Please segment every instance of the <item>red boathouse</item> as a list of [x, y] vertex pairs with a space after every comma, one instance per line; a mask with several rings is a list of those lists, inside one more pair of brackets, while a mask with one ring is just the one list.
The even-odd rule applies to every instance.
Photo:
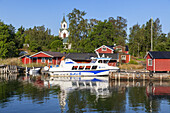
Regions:
[[25, 55], [19, 58], [23, 59], [22, 60], [23, 64], [38, 63], [45, 63], [51, 65], [55, 65], [60, 64], [61, 59], [64, 55], [65, 57], [65, 54], [58, 52], [43, 51], [41, 51], [39, 52], [34, 54], [30, 56], [29, 55]]
[[166, 51], [167, 52], [159, 51], [150, 51], [146, 54], [145, 59], [146, 57], [146, 68], [147, 70], [155, 72], [157, 71], [161, 72], [159, 71], [170, 71], [170, 52]]

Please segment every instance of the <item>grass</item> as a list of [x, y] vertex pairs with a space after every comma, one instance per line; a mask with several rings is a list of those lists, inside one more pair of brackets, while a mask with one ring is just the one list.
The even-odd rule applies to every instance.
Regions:
[[37, 63], [39, 64], [35, 63], [27, 64], [27, 65], [22, 63], [21, 59], [15, 58], [8, 58], [6, 59], [0, 59], [0, 65], [13, 65], [25, 67], [43, 67], [47, 65], [48, 64], [41, 64]]
[[144, 66], [141, 64], [135, 65], [137, 64], [122, 64], [124, 65], [120, 65], [119, 68], [122, 69], [128, 70], [139, 69], [144, 69]]
[[143, 58], [139, 59], [141, 58], [136, 58], [136, 60], [141, 61], [145, 61], [147, 59], [141, 59]]

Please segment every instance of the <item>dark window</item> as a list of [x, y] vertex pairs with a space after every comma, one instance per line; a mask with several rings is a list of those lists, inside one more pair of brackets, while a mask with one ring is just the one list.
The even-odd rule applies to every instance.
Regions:
[[76, 82], [72, 82], [72, 86], [77, 86], [77, 83]]
[[65, 29], [65, 25], [64, 23], [64, 27]]
[[74, 66], [73, 65], [72, 70], [77, 70], [78, 66]]
[[86, 66], [85, 70], [90, 70], [91, 66]]
[[103, 46], [102, 51], [106, 51], [106, 47], [104, 47]]
[[81, 66], [80, 65], [79, 70], [83, 70], [85, 66]]
[[98, 67], [96, 66], [92, 66], [92, 69], [96, 69]]

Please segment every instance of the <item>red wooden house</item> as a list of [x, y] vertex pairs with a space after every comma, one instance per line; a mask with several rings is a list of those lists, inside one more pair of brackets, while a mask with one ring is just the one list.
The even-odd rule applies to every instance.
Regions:
[[23, 64], [36, 63], [45, 63], [51, 65], [55, 65], [60, 64], [61, 59], [64, 55], [65, 57], [65, 54], [58, 52], [51, 52], [45, 51], [41, 51], [39, 52], [34, 54], [30, 56], [26, 55], [23, 56], [19, 58], [23, 59], [22, 60]]
[[[96, 54], [101, 54], [102, 53], [106, 54], [107, 53], [112, 54], [115, 56], [115, 55], [114, 54], [119, 54], [117, 55], [116, 56], [118, 56], [117, 61], [119, 63], [129, 63], [130, 59], [130, 55], [128, 54], [129, 50], [128, 51], [128, 46], [124, 46], [126, 47], [120, 45], [116, 46], [110, 46], [102, 45], [102, 46], [98, 48], [95, 50]], [[115, 58], [114, 56], [114, 60], [115, 60]]]
[[165, 51], [167, 52], [155, 51], [150, 51], [146, 54], [145, 59], [146, 57], [146, 69], [150, 71], [156, 72], [157, 71], [170, 71], [170, 52]]

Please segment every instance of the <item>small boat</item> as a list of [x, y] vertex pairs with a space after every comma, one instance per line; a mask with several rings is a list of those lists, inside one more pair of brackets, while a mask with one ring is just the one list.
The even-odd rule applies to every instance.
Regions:
[[38, 74], [41, 68], [34, 68], [33, 66], [33, 69], [30, 69], [29, 74], [31, 75]]
[[[92, 61], [89, 63], [78, 63], [70, 59], [63, 59], [60, 64], [60, 65], [55, 67], [49, 68], [48, 73], [51, 75], [63, 75], [68, 76], [66, 75], [71, 76], [94, 76], [94, 75], [98, 76], [105, 75], [109, 75], [109, 73], [110, 71], [115, 72], [119, 70], [119, 68], [115, 66], [109, 66], [108, 63], [109, 62], [111, 58], [92, 58]], [[43, 67], [46, 68], [48, 67]]]

